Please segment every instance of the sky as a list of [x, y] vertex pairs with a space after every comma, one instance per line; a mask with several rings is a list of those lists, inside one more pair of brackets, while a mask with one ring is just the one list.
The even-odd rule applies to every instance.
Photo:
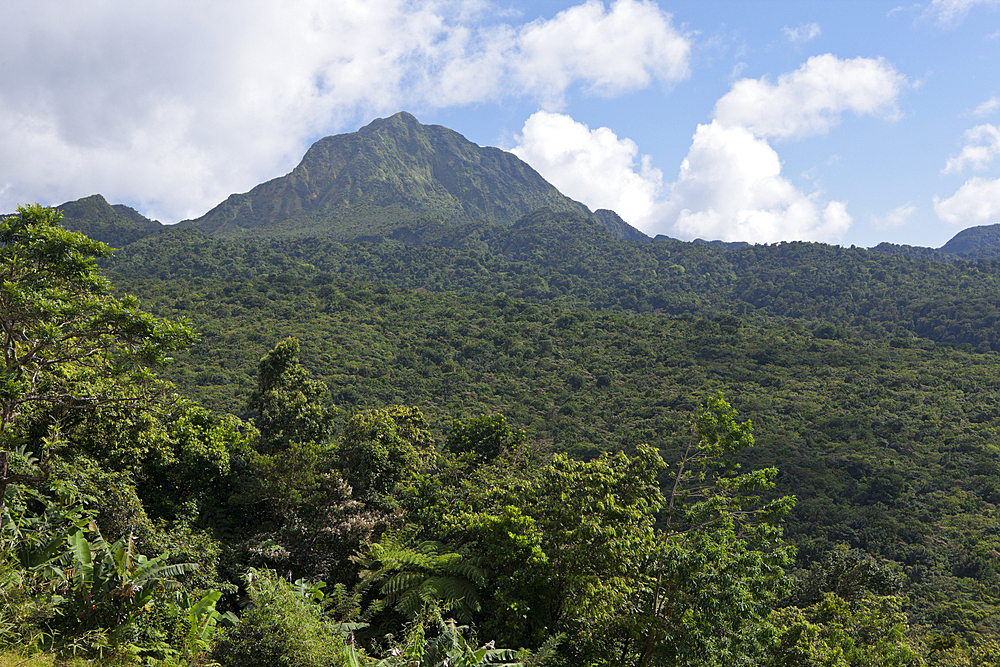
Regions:
[[424, 123], [448, 126], [475, 143], [512, 151], [567, 195], [593, 208], [610, 208], [648, 235], [769, 243], [803, 240], [870, 247], [882, 242], [938, 247], [966, 227], [1000, 223], [1000, 0], [787, 0], [532, 0], [192, 0], [3, 0], [0, 17], [0, 212], [34, 201], [51, 206], [97, 193], [167, 224], [200, 216], [230, 195], [289, 172], [315, 140], [406, 110]]

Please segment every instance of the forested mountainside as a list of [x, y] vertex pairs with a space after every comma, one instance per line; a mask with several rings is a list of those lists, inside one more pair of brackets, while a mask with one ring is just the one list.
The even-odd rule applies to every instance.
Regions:
[[[200, 220], [168, 228], [97, 195], [52, 209], [32, 205], [0, 220], [0, 320], [5, 348], [0, 400], [0, 659], [50, 665], [93, 660], [125, 664], [462, 665], [985, 665], [1000, 656], [1000, 447], [1000, 339], [997, 330], [1000, 272], [994, 228], [967, 229], [941, 250], [883, 246], [870, 250], [801, 242], [759, 246], [643, 237], [610, 212], [589, 212], [507, 158], [402, 114], [318, 143], [294, 173], [229, 200]], [[69, 228], [118, 244], [115, 252]]]
[[348, 244], [321, 239], [217, 240], [182, 228], [137, 242], [108, 266], [115, 275], [128, 279], [213, 277], [233, 283], [259, 278], [355, 279], [407, 289], [452, 290], [495, 294], [502, 292], [513, 298], [633, 312], [749, 316], [753, 314], [795, 318], [824, 328], [832, 337], [849, 330], [867, 338], [900, 338], [898, 345], [915, 336], [984, 351], [999, 348], [1000, 261], [992, 260], [942, 262], [806, 242], [730, 248], [670, 241], [642, 244], [614, 239], [600, 226], [585, 218], [543, 210], [527, 216], [508, 228], [482, 224], [438, 228], [425, 234], [425, 243], [416, 246], [390, 239]]
[[[705, 397], [720, 389], [754, 425], [758, 446], [750, 462], [779, 467], [776, 494], [795, 494], [799, 502], [785, 523], [804, 567], [841, 543], [892, 560], [907, 574], [912, 618], [950, 628], [993, 626], [997, 571], [992, 531], [1000, 455], [993, 442], [1000, 411], [992, 311], [962, 310], [962, 303], [997, 303], [996, 264], [933, 263], [813, 244], [787, 244], [722, 251], [698, 244], [618, 244], [586, 220], [539, 214], [517, 223], [504, 241], [489, 239], [479, 250], [395, 244], [340, 245], [327, 242], [233, 243], [186, 232], [144, 241], [108, 269], [157, 316], [190, 316], [203, 337], [167, 375], [192, 396], [220, 411], [237, 411], [254, 384], [257, 358], [286, 335], [301, 340], [303, 364], [328, 385], [339, 423], [361, 410], [394, 404], [417, 405], [444, 436], [452, 419], [499, 411], [543, 446], [583, 459], [652, 442], [669, 461], [680, 454], [688, 416]], [[954, 328], [930, 326], [919, 318], [933, 315]]]

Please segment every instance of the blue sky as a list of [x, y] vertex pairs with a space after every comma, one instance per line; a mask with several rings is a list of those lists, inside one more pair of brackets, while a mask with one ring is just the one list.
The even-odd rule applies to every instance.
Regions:
[[8, 0], [0, 10], [0, 211], [31, 200], [52, 205], [98, 192], [166, 223], [200, 215], [229, 195], [290, 171], [313, 141], [406, 109], [425, 123], [445, 124], [478, 144], [511, 149], [567, 194], [594, 208], [612, 208], [649, 235], [765, 242], [802, 239], [871, 247], [881, 241], [938, 247], [966, 226], [1000, 223], [1000, 0], [924, 0], [920, 2], [751, 0], [538, 2], [359, 0], [121, 2], [67, 3], [55, 0]]

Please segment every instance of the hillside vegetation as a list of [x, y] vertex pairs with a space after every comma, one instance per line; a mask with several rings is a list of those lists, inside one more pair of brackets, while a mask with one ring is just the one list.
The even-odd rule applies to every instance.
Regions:
[[[971, 342], [945, 345], [915, 334], [913, 321], [891, 319], [888, 307], [870, 308], [873, 293], [903, 313], [927, 313], [924, 303], [947, 303], [969, 275], [979, 275], [984, 302], [997, 267], [931, 263], [921, 271], [916, 262], [809, 244], [792, 244], [728, 253], [677, 244], [667, 258], [692, 268], [679, 273], [672, 301], [657, 314], [648, 296], [614, 284], [616, 271], [596, 271], [589, 280], [553, 287], [551, 265], [532, 272], [524, 262], [503, 263], [463, 250], [380, 245], [328, 246], [307, 256], [279, 255], [273, 245], [264, 266], [288, 268], [279, 273], [212, 278], [213, 253], [233, 258], [232, 246], [185, 234], [190, 246], [175, 256], [202, 267], [188, 278], [159, 251], [167, 279], [125, 281], [156, 315], [190, 315], [203, 337], [168, 375], [189, 394], [221, 411], [239, 411], [242, 398], [253, 386], [256, 360], [278, 340], [292, 335], [301, 341], [303, 363], [328, 385], [341, 423], [357, 411], [395, 404], [419, 405], [443, 437], [452, 419], [499, 411], [548, 449], [587, 459], [603, 451], [632, 451], [643, 442], [657, 445], [668, 461], [678, 456], [689, 415], [706, 396], [722, 389], [742, 415], [753, 420], [758, 446], [751, 462], [778, 466], [777, 492], [799, 498], [785, 525], [799, 547], [802, 567], [842, 543], [894, 561], [908, 577], [912, 618], [981, 633], [996, 624], [997, 539], [993, 534], [1000, 452], [996, 447], [998, 358], [988, 350], [995, 328], [967, 314]], [[753, 275], [754, 300], [725, 304], [725, 284], [733, 295], [742, 280], [717, 271], [719, 265]], [[601, 309], [603, 294], [628, 294], [639, 313], [613, 300]], [[251, 269], [260, 247], [249, 244], [238, 266]], [[614, 266], [613, 252], [591, 258], [589, 266]], [[947, 329], [920, 329], [950, 342], [957, 339]], [[510, 241], [514, 258], [524, 257], [526, 240]], [[855, 278], [874, 275], [892, 276], [889, 284]], [[474, 291], [479, 284], [505, 290], [499, 295]], [[776, 282], [798, 288], [790, 295], [774, 287]], [[699, 265], [717, 269], [691, 278]], [[765, 299], [762, 285], [783, 295]], [[798, 280], [804, 263], [818, 267]], [[137, 255], [139, 264], [150, 267], [151, 256]], [[647, 245], [632, 250], [656, 258]], [[537, 246], [560, 247], [538, 237]], [[113, 268], [127, 275], [130, 262]], [[838, 268], [823, 271], [823, 259]]]
[[[476, 147], [454, 133], [399, 115], [318, 143], [291, 174], [229, 199], [200, 220], [166, 228], [97, 195], [53, 210], [32, 205], [0, 220], [0, 315], [4, 345], [0, 398], [0, 658], [10, 664], [346, 665], [670, 665], [713, 666], [1000, 665], [1000, 355], [1000, 272], [991, 229], [969, 232], [941, 250], [882, 246], [871, 251], [805, 242], [762, 246], [647, 239], [610, 212], [591, 212], [526, 171], [513, 156]], [[115, 252], [69, 228], [119, 244]]]

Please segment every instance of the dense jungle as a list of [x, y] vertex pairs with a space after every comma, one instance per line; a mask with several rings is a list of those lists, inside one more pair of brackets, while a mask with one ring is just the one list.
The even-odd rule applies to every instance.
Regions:
[[388, 214], [348, 233], [375, 199], [341, 217], [334, 234], [310, 226], [320, 215], [281, 201], [298, 216], [264, 234], [260, 191], [232, 198], [202, 220], [165, 227], [95, 196], [59, 207], [24, 206], [0, 221], [0, 315], [4, 344], [0, 402], [0, 665], [106, 664], [223, 665], [983, 665], [1000, 664], [1000, 450], [999, 263], [992, 228], [969, 230], [940, 250], [884, 245], [869, 250], [808, 243], [745, 245], [643, 238], [613, 214], [568, 206], [539, 185], [547, 206], [499, 222], [483, 207], [464, 221], [425, 207], [388, 225]]

